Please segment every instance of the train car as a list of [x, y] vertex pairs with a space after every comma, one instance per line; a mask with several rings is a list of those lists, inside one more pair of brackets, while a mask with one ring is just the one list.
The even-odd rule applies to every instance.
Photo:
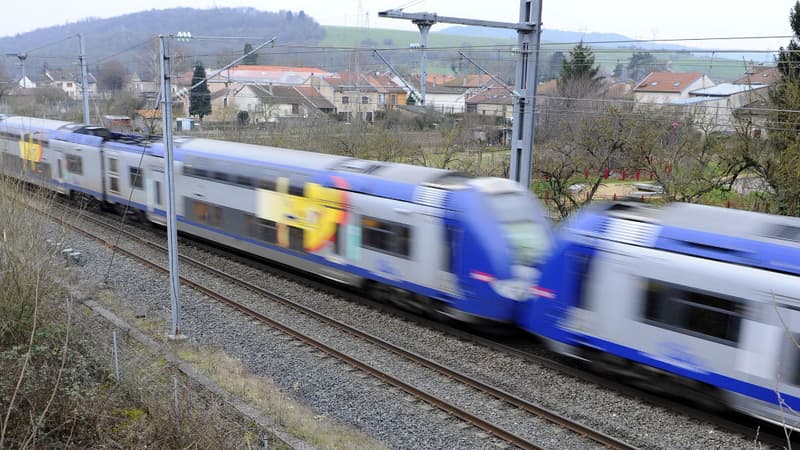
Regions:
[[155, 149], [151, 141], [142, 136], [112, 132], [103, 127], [91, 126], [80, 126], [73, 129], [54, 131], [50, 137], [49, 145], [58, 160], [64, 160], [64, 168], [54, 175], [54, 183], [61, 187], [62, 192], [94, 199], [106, 206], [124, 211], [122, 207], [127, 209], [126, 214], [144, 217], [148, 208], [152, 206], [152, 200], [148, 200], [149, 191], [145, 189], [147, 171], [156, 170], [163, 172], [163, 152]]
[[0, 168], [1, 173], [23, 179], [30, 183], [56, 190], [63, 194], [67, 194], [57, 182], [59, 174], [63, 173], [64, 166], [57, 153], [50, 148], [50, 136], [59, 130], [75, 130], [81, 125], [70, 122], [0, 114]]
[[[510, 180], [494, 178], [471, 178], [451, 171], [269, 147], [201, 139], [186, 139], [176, 142], [176, 183], [179, 228], [183, 231], [348, 284], [367, 287], [378, 298], [406, 307], [469, 322], [496, 321], [512, 323], [516, 303], [527, 299], [538, 272], [535, 267], [553, 245], [548, 219], [531, 193]], [[155, 207], [151, 212], [157, 222], [164, 211]]]
[[544, 264], [534, 299], [521, 305], [518, 322], [525, 329], [543, 338], [553, 350], [591, 362], [596, 368], [637, 383], [687, 397], [708, 406], [724, 406], [772, 422], [800, 430], [800, 330], [800, 219], [698, 205], [675, 203], [660, 209], [634, 204], [617, 203], [586, 209], [564, 225], [552, 254]]

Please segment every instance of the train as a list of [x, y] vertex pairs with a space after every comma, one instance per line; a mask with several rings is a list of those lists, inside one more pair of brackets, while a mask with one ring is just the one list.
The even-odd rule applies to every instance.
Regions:
[[540, 337], [553, 351], [582, 360], [600, 371], [641, 386], [684, 398], [714, 410], [730, 409], [800, 431], [800, 244], [800, 219], [696, 204], [673, 203], [657, 208], [635, 203], [613, 202], [586, 208], [559, 227], [556, 245], [541, 266], [540, 282], [535, 288], [534, 298], [520, 305], [517, 321], [522, 328]]
[[[175, 138], [175, 189], [178, 229], [185, 233], [368, 291], [377, 299], [433, 317], [505, 330], [515, 326], [537, 337], [553, 351], [586, 362], [596, 370], [715, 409], [727, 408], [800, 431], [800, 311], [800, 219], [676, 202], [659, 208], [639, 203], [612, 202], [592, 204], [555, 228], [537, 197], [518, 184], [505, 179], [468, 176], [459, 172], [279, 148], [180, 136]], [[164, 145], [160, 138], [112, 132], [102, 127], [0, 114], [0, 173], [72, 197], [91, 199], [109, 208], [130, 210], [148, 222], [165, 225]]]
[[[503, 324], [513, 327], [516, 305], [530, 297], [538, 275], [537, 267], [549, 252], [554, 242], [550, 220], [534, 195], [516, 182], [500, 178], [468, 176], [460, 172], [288, 149], [182, 136], [174, 137], [174, 182], [178, 231], [368, 291], [377, 299], [439, 318], [474, 324]], [[143, 220], [162, 225], [166, 223], [165, 147], [161, 138], [113, 132], [103, 127], [11, 115], [0, 115], [0, 172], [70, 197], [90, 199], [107, 207], [137, 213]]]

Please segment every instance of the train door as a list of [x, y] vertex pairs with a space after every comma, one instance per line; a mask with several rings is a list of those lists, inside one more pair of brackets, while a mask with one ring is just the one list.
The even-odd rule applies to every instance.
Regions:
[[62, 150], [55, 150], [53, 154], [54, 158], [54, 166], [53, 178], [57, 183], [59, 192], [63, 193], [67, 193], [68, 189], [63, 185], [64, 181], [64, 154]]
[[150, 168], [150, 176], [146, 177], [146, 193], [147, 212], [150, 219], [159, 222], [164, 222], [164, 212], [166, 209], [164, 174], [163, 168]]
[[778, 307], [777, 312], [780, 318], [780, 325], [781, 333], [779, 346], [773, 348], [781, 348], [778, 364], [778, 381], [779, 391], [782, 395], [781, 399], [787, 408], [786, 414], [792, 416], [792, 420], [796, 423], [799, 421], [795, 412], [800, 408], [800, 311], [786, 307]]
[[[746, 396], [733, 395], [728, 399], [734, 408], [747, 411], [753, 414], [797, 426], [798, 418], [792, 411], [800, 409], [800, 311], [772, 303], [768, 303], [754, 303], [749, 309], [748, 317], [742, 321], [740, 349], [736, 363], [737, 378], [761, 388], [751, 390]], [[762, 402], [753, 402], [750, 395], [758, 397]]]
[[423, 269], [428, 275], [427, 284], [436, 289], [455, 296], [460, 296], [458, 281], [458, 274], [461, 269], [463, 232], [456, 225], [432, 216], [426, 216], [429, 222], [423, 231], [430, 237], [430, 241], [419, 243], [424, 248], [420, 253], [421, 259], [429, 261], [428, 266]]

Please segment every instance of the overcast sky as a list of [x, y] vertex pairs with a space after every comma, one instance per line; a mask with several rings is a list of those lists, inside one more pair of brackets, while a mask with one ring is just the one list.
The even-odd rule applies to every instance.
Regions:
[[[0, 36], [7, 36], [53, 25], [58, 25], [90, 17], [106, 18], [144, 10], [177, 7], [211, 8], [248, 6], [267, 11], [290, 10], [295, 12], [302, 10], [324, 25], [368, 26], [374, 28], [417, 29], [405, 20], [377, 18], [378, 11], [406, 6], [407, 12], [431, 12], [447, 16], [513, 22], [518, 20], [520, 0], [252, 0], [139, 0], [135, 1], [105, 0], [60, 1], [52, 0], [5, 0], [0, 17]], [[543, 4], [543, 27], [571, 31], [619, 33], [635, 39], [702, 38], [728, 38], [748, 36], [787, 36], [791, 34], [788, 17], [795, 0], [763, 0], [759, 2], [740, 0], [680, 0], [658, 1], [636, 0], [545, 0]], [[686, 43], [692, 47], [737, 49], [774, 50], [788, 42], [787, 38], [775, 39], [731, 39]], [[437, 24], [432, 31], [445, 27]]]

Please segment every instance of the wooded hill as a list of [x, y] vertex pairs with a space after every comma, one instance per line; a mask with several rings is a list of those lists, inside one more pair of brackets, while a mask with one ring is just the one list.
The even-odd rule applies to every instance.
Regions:
[[[419, 42], [419, 32], [371, 28], [322, 26], [302, 11], [265, 12], [251, 8], [220, 8], [208, 9], [177, 8], [162, 10], [150, 10], [106, 19], [88, 18], [77, 22], [38, 29], [31, 32], [0, 38], [0, 53], [27, 52], [26, 72], [34, 79], [46, 69], [76, 72], [79, 50], [77, 34], [84, 34], [90, 71], [97, 72], [102, 64], [111, 60], [119, 61], [131, 72], [158, 72], [158, 47], [156, 38], [159, 34], [189, 31], [195, 36], [238, 37], [243, 39], [198, 39], [188, 43], [172, 42], [173, 68], [184, 72], [199, 60], [207, 67], [218, 67], [240, 56], [246, 43], [255, 45], [276, 36], [275, 46], [259, 51], [258, 63], [319, 67], [332, 71], [348, 71], [387, 70], [386, 65], [370, 50], [377, 47], [397, 70], [418, 72], [419, 52], [409, 50], [410, 44]], [[456, 74], [479, 73], [478, 69], [458, 54], [458, 49], [467, 49], [466, 54], [486, 69], [498, 74], [507, 81], [513, 80], [515, 57], [512, 51], [517, 39], [501, 34], [481, 34], [477, 28], [434, 26], [429, 39], [428, 73]], [[707, 72], [716, 82], [739, 78], [744, 70], [743, 60], [724, 60], [689, 53], [673, 47], [664, 51], [648, 48], [660, 61], [669, 62], [673, 70]], [[600, 69], [610, 73], [618, 63], [627, 63], [633, 53], [642, 50], [621, 44], [591, 44], [606, 37], [610, 40], [625, 41], [624, 35], [581, 34], [595, 51]], [[563, 40], [577, 35], [557, 30], [543, 30], [540, 76], [545, 81], [560, 69], [547, 67], [554, 52], [568, 53], [576, 42]], [[18, 59], [8, 55], [0, 60], [0, 77], [19, 78]]]

